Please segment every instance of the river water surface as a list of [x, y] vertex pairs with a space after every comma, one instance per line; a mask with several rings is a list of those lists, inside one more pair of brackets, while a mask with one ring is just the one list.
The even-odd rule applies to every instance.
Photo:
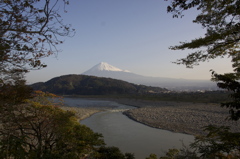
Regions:
[[98, 106], [103, 108], [105, 111], [97, 113], [86, 119], [81, 121], [81, 123], [91, 128], [95, 132], [101, 133], [104, 137], [107, 146], [114, 146], [119, 147], [122, 152], [129, 152], [135, 154], [136, 159], [144, 159], [152, 153], [157, 154], [160, 158], [169, 148], [181, 148], [183, 144], [187, 146], [194, 140], [194, 136], [180, 133], [175, 133], [165, 130], [160, 129], [152, 128], [143, 124], [136, 122], [130, 119], [126, 116], [121, 113], [126, 109], [131, 109], [135, 108], [109, 101], [99, 101], [95, 100], [75, 99], [68, 98], [64, 100], [69, 106], [88, 107], [94, 107]]

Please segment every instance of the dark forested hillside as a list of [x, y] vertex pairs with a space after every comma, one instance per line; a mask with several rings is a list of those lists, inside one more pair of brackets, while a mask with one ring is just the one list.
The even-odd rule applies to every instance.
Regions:
[[92, 76], [82, 75], [66, 75], [64, 76], [56, 77], [46, 82], [34, 83], [36, 84], [30, 85], [32, 86], [34, 90], [39, 90], [62, 95], [98, 95], [119, 94], [138, 94], [155, 93], [159, 93], [165, 91], [166, 91], [166, 89], [157, 87], [148, 87], [148, 86], [132, 84], [124, 81], [108, 78], [104, 78]]

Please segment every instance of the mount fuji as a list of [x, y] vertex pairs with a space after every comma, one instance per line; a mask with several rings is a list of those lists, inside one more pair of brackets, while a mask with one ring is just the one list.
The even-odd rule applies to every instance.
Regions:
[[161, 77], [152, 77], [139, 75], [131, 72], [130, 71], [121, 69], [111, 65], [105, 62], [102, 62], [98, 64], [81, 74], [86, 75], [101, 77], [104, 77], [122, 80], [133, 83], [138, 84], [140, 84], [150, 86], [166, 88], [170, 90], [183, 90], [187, 91], [206, 90], [216, 90], [217, 88], [215, 83], [207, 80], [196, 80], [180, 79]]
[[121, 69], [111, 65], [105, 62], [102, 62], [94, 66], [87, 71], [81, 74], [86, 75], [101, 77], [104, 77], [116, 79], [122, 80], [133, 83], [138, 84], [144, 84], [144, 81], [143, 83], [137, 80], [137, 79], [141, 79], [146, 77], [139, 75], [129, 72], [131, 71]]
[[84, 75], [88, 74], [92, 74], [97, 73], [101, 71], [105, 72], [105, 71], [120, 72], [131, 72], [127, 70], [123, 70], [109, 64], [105, 62], [102, 62], [98, 64], [93, 67], [87, 71], [82, 74], [86, 74]]

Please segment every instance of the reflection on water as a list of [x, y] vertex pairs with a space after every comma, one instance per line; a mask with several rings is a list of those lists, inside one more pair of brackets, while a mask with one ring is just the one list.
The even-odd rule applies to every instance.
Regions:
[[101, 112], [94, 115], [80, 122], [91, 128], [95, 132], [102, 133], [107, 146], [114, 146], [119, 147], [122, 152], [129, 152], [135, 154], [136, 159], [143, 159], [150, 155], [151, 153], [155, 153], [159, 156], [164, 154], [169, 148], [181, 148], [183, 143], [187, 146], [191, 142], [194, 140], [194, 136], [179, 133], [175, 133], [168, 131], [154, 128], [141, 124], [130, 119], [117, 110], [130, 109], [134, 107], [128, 107], [128, 106], [109, 101], [98, 101], [78, 99], [74, 99], [68, 98], [65, 102], [70, 106], [88, 107], [89, 106], [96, 107], [97, 105], [101, 107], [108, 108], [107, 111]]

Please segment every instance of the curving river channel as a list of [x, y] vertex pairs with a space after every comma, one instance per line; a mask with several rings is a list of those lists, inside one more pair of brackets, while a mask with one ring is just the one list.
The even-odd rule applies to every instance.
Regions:
[[187, 146], [194, 140], [194, 136], [180, 133], [175, 133], [165, 130], [153, 128], [140, 123], [134, 121], [130, 119], [126, 116], [122, 114], [122, 111], [129, 109], [134, 109], [134, 107], [129, 106], [110, 101], [106, 101], [90, 100], [75, 98], [65, 98], [65, 103], [70, 106], [87, 107], [96, 107], [104, 109], [104, 111], [97, 113], [86, 119], [81, 121], [81, 123], [91, 128], [95, 132], [101, 133], [104, 137], [107, 146], [114, 146], [119, 147], [122, 152], [129, 152], [135, 154], [136, 159], [144, 159], [152, 153], [162, 156], [170, 148], [181, 148], [183, 144]]

